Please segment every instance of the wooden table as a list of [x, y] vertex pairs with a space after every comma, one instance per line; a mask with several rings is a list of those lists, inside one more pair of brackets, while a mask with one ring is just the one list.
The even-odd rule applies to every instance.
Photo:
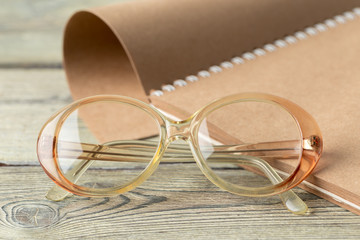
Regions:
[[35, 146], [37, 135], [42, 125], [53, 112], [72, 101], [61, 65], [61, 30], [65, 21], [73, 10], [100, 3], [105, 1], [64, 1], [17, 0], [7, 2], [0, 10], [0, 183], [0, 221], [0, 239], [98, 239], [102, 238], [113, 239], [322, 239], [326, 238], [339, 239], [360, 239], [360, 218], [356, 215], [316, 196], [299, 189], [294, 189], [313, 211], [307, 216], [294, 216], [284, 208], [277, 196], [266, 198], [250, 198], [237, 196], [220, 190], [206, 179], [195, 164], [181, 164], [161, 165], [153, 176], [141, 186], [132, 191], [119, 196], [108, 198], [94, 198], [72, 197], [60, 202], [52, 202], [45, 199], [44, 194], [53, 184], [40, 167], [35, 152]]

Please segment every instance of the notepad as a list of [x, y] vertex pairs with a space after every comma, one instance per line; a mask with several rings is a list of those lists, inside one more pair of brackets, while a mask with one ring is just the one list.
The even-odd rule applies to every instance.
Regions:
[[[64, 65], [72, 94], [75, 99], [96, 94], [119, 94], [134, 97], [152, 104], [173, 119], [184, 119], [204, 105], [220, 97], [241, 92], [265, 92], [286, 98], [298, 104], [315, 117], [323, 133], [324, 141], [324, 155], [312, 174], [300, 187], [327, 199], [355, 213], [360, 214], [360, 52], [360, 7], [360, 1], [312, 0], [282, 0], [272, 1], [230, 0], [226, 1], [206, 0], [197, 1], [185, 0], [170, 1], [148, 0], [127, 2], [78, 12], [70, 20], [65, 30], [64, 45]], [[145, 137], [153, 134], [146, 129], [135, 128], [136, 137]], [[128, 124], [137, 124], [133, 117]]]

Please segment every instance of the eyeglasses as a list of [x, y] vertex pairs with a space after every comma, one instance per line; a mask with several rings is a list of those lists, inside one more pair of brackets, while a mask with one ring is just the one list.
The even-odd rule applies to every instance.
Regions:
[[267, 196], [278, 194], [286, 207], [295, 214], [304, 214], [307, 210], [307, 205], [290, 189], [301, 183], [312, 171], [320, 158], [322, 150], [322, 138], [318, 125], [312, 117], [299, 106], [283, 98], [263, 93], [243, 93], [225, 97], [209, 104], [199, 110], [188, 119], [180, 121], [172, 120], [153, 106], [133, 98], [113, 95], [102, 95], [85, 98], [77, 101], [60, 110], [49, 119], [40, 132], [37, 145], [38, 158], [45, 172], [59, 186], [54, 186], [47, 194], [48, 199], [57, 201], [63, 199], [70, 193], [90, 197], [100, 197], [116, 195], [133, 189], [152, 175], [161, 161], [168, 164], [195, 162], [207, 178], [217, 186], [231, 193], [246, 196]]

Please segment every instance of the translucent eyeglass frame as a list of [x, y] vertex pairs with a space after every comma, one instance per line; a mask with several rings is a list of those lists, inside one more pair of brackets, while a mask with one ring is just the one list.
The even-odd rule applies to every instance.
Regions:
[[[216, 100], [200, 109], [187, 119], [182, 121], [172, 121], [153, 106], [133, 98], [115, 95], [101, 95], [89, 97], [79, 100], [65, 107], [52, 116], [45, 124], [40, 132], [37, 144], [37, 152], [40, 163], [47, 175], [59, 186], [69, 192], [77, 195], [89, 197], [101, 197], [117, 195], [132, 190], [153, 174], [163, 157], [166, 150], [171, 142], [178, 139], [183, 139], [188, 143], [196, 163], [206, 177], [217, 186], [229, 192], [240, 195], [258, 197], [279, 194], [285, 204], [290, 211], [301, 214], [307, 210], [306, 206], [290, 189], [301, 183], [313, 170], [321, 156], [323, 145], [320, 129], [313, 117], [299, 106], [283, 98], [268, 94], [260, 93], [241, 93]], [[68, 180], [69, 176], [64, 176], [59, 166], [57, 152], [57, 143], [62, 124], [71, 113], [80, 107], [87, 104], [106, 101], [117, 102], [139, 108], [149, 114], [157, 123], [159, 127], [159, 140], [155, 155], [140, 175], [126, 184], [118, 187], [99, 189], [80, 186]], [[273, 185], [261, 187], [248, 187], [236, 185], [225, 181], [216, 174], [210, 167], [200, 151], [198, 135], [200, 124], [212, 111], [229, 104], [247, 101], [269, 103], [279, 106], [289, 113], [295, 121], [299, 129], [301, 142], [301, 154], [299, 164], [287, 179], [283, 180], [277, 175], [270, 165], [264, 165], [264, 161], [257, 157], [246, 158], [246, 156], [240, 157], [239, 160], [246, 161], [251, 161], [256, 164], [264, 166], [264, 172], [268, 172], [268, 179], [272, 178]], [[65, 197], [60, 188], [56, 187], [49, 191], [48, 196], [51, 200], [60, 200]], [[294, 210], [289, 204], [297, 206]], [[82, 173], [77, 173], [80, 178]]]

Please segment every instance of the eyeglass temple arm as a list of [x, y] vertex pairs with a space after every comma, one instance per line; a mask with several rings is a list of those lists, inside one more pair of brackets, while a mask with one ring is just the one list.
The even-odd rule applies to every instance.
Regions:
[[[99, 145], [93, 144], [62, 141], [58, 143], [59, 158], [67, 158], [89, 160], [90, 156], [92, 160], [114, 161], [135, 162], [147, 162], [153, 158], [154, 152], [158, 145], [157, 141], [136, 140], [131, 141], [114, 141]], [[242, 155], [253, 156], [257, 156], [263, 159], [286, 159], [297, 158], [300, 150], [298, 140], [290, 140], [288, 141], [266, 142], [262, 143], [248, 144], [220, 145], [201, 146], [201, 152], [209, 152], [209, 154], [211, 159], [225, 158], [226, 159], [230, 156], [237, 156]], [[193, 156], [189, 149], [188, 145], [184, 144], [172, 144], [167, 149], [161, 161], [164, 162], [175, 162], [173, 161], [183, 162], [194, 161]], [[219, 162], [223, 162], [223, 160], [219, 160]]]
[[[93, 162], [98, 160], [107, 161], [142, 162], [148, 162], [154, 153], [153, 148], [157, 146], [157, 142], [153, 141], [120, 141], [110, 142], [103, 145], [81, 144], [82, 150], [79, 149], [79, 143], [61, 142], [59, 146], [62, 149], [60, 157], [70, 157], [85, 160], [78, 163], [69, 171], [64, 176], [69, 180], [76, 183], [86, 170], [90, 167]], [[207, 160], [214, 162], [220, 162], [235, 163], [257, 168], [263, 172], [274, 185], [283, 181], [282, 179], [267, 162], [257, 156], [274, 158], [275, 157], [291, 158], [295, 154], [291, 151], [297, 151], [294, 147], [298, 141], [284, 141], [280, 142], [272, 142], [253, 144], [229, 145], [202, 147], [202, 150], [206, 151], [206, 147], [212, 153]], [[168, 148], [168, 153], [163, 156], [162, 161], [171, 162], [184, 162], [193, 161], [192, 155], [185, 144], [177, 144]], [[291, 190], [278, 194], [287, 209], [295, 214], [304, 214], [307, 210], [307, 205]], [[58, 201], [62, 200], [71, 194], [67, 191], [56, 185], [48, 191], [46, 196], [49, 200]], [[287, 155], [279, 154], [279, 151], [286, 151]], [[256, 155], [250, 157], [248, 154]], [[232, 152], [234, 155], [227, 154]]]

